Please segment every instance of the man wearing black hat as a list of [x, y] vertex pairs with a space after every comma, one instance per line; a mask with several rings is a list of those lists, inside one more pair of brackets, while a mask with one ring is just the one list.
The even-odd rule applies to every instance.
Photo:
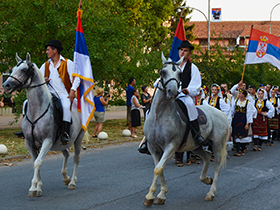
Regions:
[[191, 53], [194, 48], [187, 40], [184, 40], [178, 49], [179, 51], [179, 56], [180, 58], [184, 57], [183, 61], [180, 65], [180, 68], [182, 72], [182, 76], [181, 85], [179, 91], [181, 90], [180, 94], [178, 96], [179, 99], [184, 103], [187, 108], [187, 112], [191, 125], [191, 131], [196, 144], [197, 145], [203, 145], [204, 141], [202, 137], [197, 119], [198, 115], [198, 113], [195, 107], [194, 101], [194, 97], [198, 95], [200, 91], [201, 83], [201, 78], [200, 73], [196, 65], [190, 62], [190, 57]]
[[50, 92], [59, 97], [61, 101], [63, 109], [63, 133], [61, 139], [61, 144], [65, 145], [69, 143], [69, 139], [71, 120], [71, 108], [73, 101], [75, 97], [75, 93], [80, 83], [80, 77], [75, 77], [73, 81], [72, 75], [74, 68], [74, 64], [71, 60], [67, 59], [60, 55], [61, 51], [63, 50], [61, 42], [57, 40], [50, 40], [46, 46], [45, 44], [46, 51], [47, 57], [48, 55], [49, 60], [44, 63], [40, 69], [43, 75], [50, 85], [49, 88]]

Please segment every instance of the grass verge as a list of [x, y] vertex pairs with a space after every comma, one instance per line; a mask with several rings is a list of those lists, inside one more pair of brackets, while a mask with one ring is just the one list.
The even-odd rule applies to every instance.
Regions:
[[[103, 131], [108, 134], [108, 140], [99, 140], [91, 137], [95, 128], [96, 122], [90, 122], [88, 129], [89, 137], [88, 142], [84, 140], [82, 146], [86, 148], [100, 148], [107, 145], [118, 144], [126, 142], [139, 141], [143, 138], [143, 124], [144, 122], [142, 118], [141, 126], [136, 128], [138, 138], [124, 137], [122, 135], [122, 131], [127, 128], [127, 123], [126, 119], [116, 119], [112, 120], [107, 120], [103, 125]], [[6, 163], [10, 162], [19, 161], [26, 158], [30, 158], [29, 153], [25, 146], [25, 140], [17, 137], [12, 133], [16, 132], [20, 132], [20, 128], [13, 128], [9, 129], [0, 129], [0, 144], [4, 144], [8, 150], [8, 154], [4, 155], [0, 155], [0, 163]], [[61, 153], [62, 152], [57, 152], [49, 151], [48, 155]], [[72, 145], [70, 148], [70, 153], [74, 150]]]

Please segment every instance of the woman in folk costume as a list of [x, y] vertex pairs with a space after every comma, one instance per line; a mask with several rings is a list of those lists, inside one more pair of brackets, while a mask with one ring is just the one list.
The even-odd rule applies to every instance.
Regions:
[[257, 92], [258, 98], [255, 102], [254, 106], [256, 107], [257, 111], [257, 115], [253, 121], [253, 132], [254, 146], [253, 150], [256, 151], [262, 151], [262, 144], [263, 142], [268, 140], [268, 118], [272, 118], [274, 115], [274, 106], [266, 99], [264, 99], [264, 95], [265, 91], [264, 89], [259, 89]]
[[196, 101], [195, 105], [204, 105], [208, 104], [206, 99], [205, 98], [206, 94], [207, 95], [206, 89], [205, 91], [203, 88], [200, 88], [200, 92], [199, 95], [196, 96]]
[[209, 105], [214, 107], [220, 110], [225, 113], [228, 118], [229, 124], [230, 126], [231, 124], [232, 119], [231, 114], [230, 105], [226, 103], [225, 102], [223, 99], [220, 87], [218, 84], [213, 84], [211, 87], [211, 89], [212, 93], [210, 98], [208, 99], [208, 103]]
[[273, 118], [269, 119], [268, 118], [269, 125], [269, 129], [270, 127], [272, 135], [269, 139], [269, 142], [267, 142], [266, 146], [272, 146], [274, 145], [273, 142], [278, 137], [279, 121], [279, 106], [280, 108], [279, 98], [276, 97], [276, 87], [273, 87], [271, 90], [271, 96], [269, 100], [271, 102], [275, 109], [275, 113]]
[[246, 100], [247, 92], [245, 89], [240, 89], [239, 92], [239, 97], [233, 101], [232, 106], [232, 113], [233, 117], [232, 124], [232, 134], [235, 144], [236, 151], [235, 156], [240, 156], [245, 154], [246, 145], [252, 141], [252, 130], [250, 124], [253, 123], [253, 115], [255, 107], [254, 106], [247, 98]]

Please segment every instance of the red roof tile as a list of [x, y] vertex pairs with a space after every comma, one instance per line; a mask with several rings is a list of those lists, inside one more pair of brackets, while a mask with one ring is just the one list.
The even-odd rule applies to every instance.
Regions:
[[[269, 33], [269, 29], [270, 21], [223, 21], [221, 22], [211, 22], [210, 25], [210, 30], [211, 38], [217, 38], [220, 36], [223, 38], [237, 38], [238, 36], [243, 37], [249, 37], [250, 35], [251, 26], [253, 25], [253, 28]], [[196, 39], [207, 39], [208, 27], [208, 25], [206, 21], [197, 21], [193, 22], [188, 22], [184, 24], [189, 25], [195, 24], [195, 29], [194, 27], [193, 33], [196, 37]], [[275, 35], [280, 36], [280, 21], [271, 21], [271, 34]]]

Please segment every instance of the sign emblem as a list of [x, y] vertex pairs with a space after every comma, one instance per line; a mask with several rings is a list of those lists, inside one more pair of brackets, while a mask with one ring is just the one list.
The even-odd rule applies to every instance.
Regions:
[[258, 46], [256, 51], [256, 55], [260, 58], [262, 58], [266, 53], [268, 45], [268, 38], [264, 35], [265, 36], [260, 36], [260, 41], [258, 42]]

